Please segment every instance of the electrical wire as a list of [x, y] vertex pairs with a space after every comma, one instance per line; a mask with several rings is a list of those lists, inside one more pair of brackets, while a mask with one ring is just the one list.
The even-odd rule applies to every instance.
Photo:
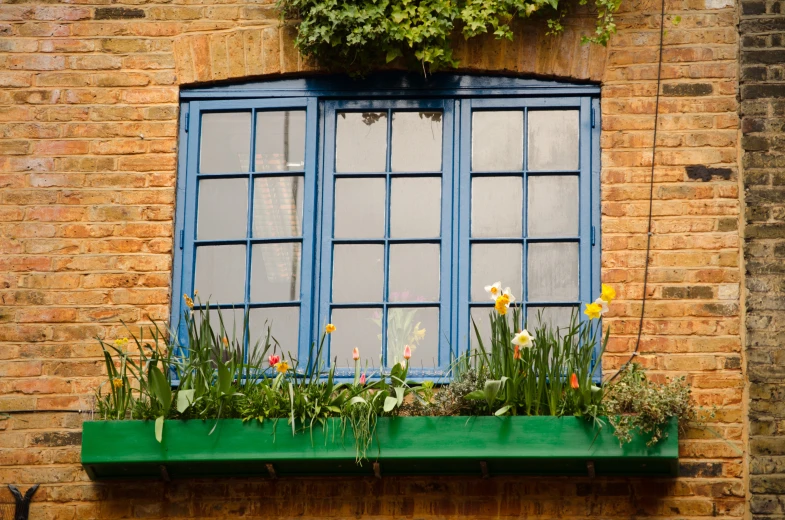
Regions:
[[646, 252], [644, 268], [643, 289], [637, 336], [634, 349], [629, 358], [609, 380], [610, 381], [614, 380], [633, 360], [638, 354], [641, 338], [646, 308], [652, 231], [654, 179], [657, 138], [661, 81], [664, 32], [665, 0], [661, 0], [660, 32], [657, 77], [657, 85], [655, 99], [654, 126], [651, 159], [651, 170], [649, 182], [649, 200], [647, 233]]

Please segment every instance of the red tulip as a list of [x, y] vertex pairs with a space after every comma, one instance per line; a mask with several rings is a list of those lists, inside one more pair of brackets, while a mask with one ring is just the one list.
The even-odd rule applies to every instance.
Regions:
[[364, 372], [363, 374], [361, 374], [359, 381], [360, 385], [365, 385], [366, 381], [366, 376]]
[[404, 349], [403, 356], [406, 360], [410, 359], [412, 355], [411, 349], [410, 349], [409, 345], [406, 345]]
[[514, 348], [513, 358], [516, 360], [522, 359], [521, 358], [520, 348], [519, 345], [515, 345]]
[[570, 384], [572, 388], [577, 390], [579, 388], [579, 384], [577, 374], [573, 373], [570, 380]]
[[268, 361], [268, 362], [270, 366], [274, 366], [280, 362], [280, 356], [273, 354], [269, 356]]
[[353, 358], [356, 362], [357, 359], [358, 361], [360, 357], [358, 348], [355, 347], [353, 350]]

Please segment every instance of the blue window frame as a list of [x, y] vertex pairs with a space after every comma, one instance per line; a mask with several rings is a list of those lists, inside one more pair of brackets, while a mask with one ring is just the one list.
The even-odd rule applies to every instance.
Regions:
[[501, 279], [525, 308], [530, 322], [539, 317], [557, 323], [599, 290], [599, 89], [595, 86], [503, 78], [446, 76], [426, 80], [412, 76], [384, 75], [357, 82], [326, 78], [272, 81], [239, 86], [186, 90], [181, 93], [181, 122], [172, 312], [173, 323], [183, 313], [181, 294], [195, 291], [228, 321], [249, 313], [252, 330], [244, 340], [247, 353], [268, 322], [283, 351], [305, 359], [328, 321], [339, 327], [328, 339], [329, 357], [342, 377], [352, 374], [351, 350], [357, 346], [377, 370], [398, 361], [404, 344], [416, 347], [410, 374], [424, 379], [445, 376], [453, 356], [466, 351], [472, 341], [470, 323], [473, 316], [481, 329], [493, 304], [482, 287]]

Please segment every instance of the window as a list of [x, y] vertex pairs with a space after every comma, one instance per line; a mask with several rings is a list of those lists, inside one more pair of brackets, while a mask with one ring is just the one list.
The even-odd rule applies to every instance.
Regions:
[[244, 313], [250, 314], [250, 332], [245, 345], [250, 350], [269, 324], [283, 351], [305, 359], [311, 344], [318, 341], [325, 324], [332, 321], [339, 330], [328, 338], [329, 362], [336, 363], [339, 376], [352, 373], [351, 351], [357, 346], [377, 370], [400, 361], [405, 345], [413, 346], [412, 375], [435, 378], [446, 373], [453, 358], [472, 344], [471, 317], [484, 331], [492, 304], [483, 287], [500, 279], [525, 307], [529, 322], [563, 323], [599, 288], [598, 88], [532, 81], [451, 76], [430, 80], [385, 76], [353, 84], [328, 79], [290, 80], [183, 92], [175, 265], [173, 321], [182, 313], [180, 295], [198, 290], [201, 299], [239, 331]]

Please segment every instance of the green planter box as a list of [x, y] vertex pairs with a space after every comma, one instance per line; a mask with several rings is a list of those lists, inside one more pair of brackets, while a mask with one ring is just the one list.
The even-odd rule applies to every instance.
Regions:
[[377, 437], [368, 453], [369, 461], [355, 462], [354, 439], [350, 429], [342, 437], [340, 419], [329, 420], [327, 428], [317, 427], [293, 435], [285, 420], [261, 424], [233, 419], [219, 420], [214, 432], [208, 436], [216, 421], [166, 421], [163, 442], [159, 444], [154, 437], [153, 421], [100, 421], [83, 423], [82, 463], [92, 480], [123, 478], [182, 478], [228, 476], [363, 475], [434, 475], [464, 474], [485, 475], [519, 474], [542, 475], [581, 475], [676, 476], [678, 469], [678, 429], [675, 420], [668, 425], [669, 437], [649, 449], [640, 437], [621, 447], [608, 425], [599, 431], [590, 423], [575, 417], [400, 417], [378, 419]]

